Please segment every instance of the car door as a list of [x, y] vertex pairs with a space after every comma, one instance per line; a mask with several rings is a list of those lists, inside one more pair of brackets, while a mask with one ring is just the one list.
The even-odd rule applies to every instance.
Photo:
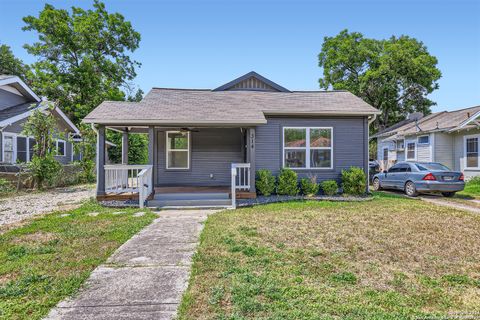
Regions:
[[394, 185], [395, 178], [396, 180], [396, 175], [398, 171], [398, 165], [394, 165], [386, 172], [384, 178], [382, 182], [382, 186], [388, 188], [396, 187]]
[[399, 164], [396, 171], [395, 175], [392, 179], [392, 187], [399, 189], [403, 189], [407, 176], [410, 166], [407, 164]]

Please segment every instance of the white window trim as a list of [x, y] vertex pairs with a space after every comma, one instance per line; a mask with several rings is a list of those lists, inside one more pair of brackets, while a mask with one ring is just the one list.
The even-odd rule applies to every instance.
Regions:
[[[389, 159], [390, 154], [389, 154], [390, 152], [389, 147], [383, 147], [382, 152], [382, 160], [384, 161], [388, 161]], [[385, 150], [387, 150], [387, 159], [385, 159]]]
[[[475, 134], [473, 135], [467, 135], [463, 136], [463, 166], [465, 170], [480, 170], [480, 134]], [[477, 141], [478, 144], [477, 149], [478, 156], [477, 154], [478, 162], [479, 166], [475, 167], [468, 167], [467, 164], [467, 160], [466, 143], [468, 138], [475, 138], [479, 139]]]
[[[56, 142], [56, 156], [58, 156], [65, 157], [66, 155], [66, 149], [67, 145], [65, 140], [59, 139], [57, 139]], [[59, 147], [58, 149], [59, 142], [64, 144], [63, 153], [64, 154], [60, 154], [58, 153]]]
[[[417, 144], [422, 145], [429, 145], [430, 143], [430, 135], [420, 135], [422, 136], [418, 136], [417, 139]], [[419, 141], [421, 137], [428, 137], [428, 142], [424, 143], [422, 143]]]
[[[190, 140], [191, 142], [190, 132], [187, 132], [187, 145], [188, 145], [187, 149], [170, 149], [170, 147], [168, 141], [168, 137], [169, 133], [183, 133], [180, 131], [166, 131], [165, 138], [165, 142], [166, 150], [165, 154], [166, 158], [166, 169], [169, 170], [189, 170], [190, 168], [191, 152], [191, 145]], [[187, 167], [170, 167], [169, 165], [169, 161], [168, 157], [169, 151], [174, 151], [187, 152]]]
[[[334, 148], [333, 150], [334, 138], [333, 127], [304, 127], [300, 126], [298, 127], [283, 127], [282, 134], [282, 168], [288, 168], [294, 170], [332, 170], [333, 166], [334, 156], [333, 157]], [[285, 147], [285, 129], [306, 129], [306, 147]], [[331, 147], [310, 147], [310, 129], [329, 129], [331, 133]], [[306, 167], [302, 168], [294, 167], [285, 167], [285, 150], [296, 150], [306, 150]], [[331, 156], [330, 167], [310, 167], [310, 150], [331, 150]]]
[[[406, 161], [416, 161], [417, 157], [417, 142], [414, 140], [406, 140], [405, 143], [405, 157]], [[414, 158], [408, 158], [408, 145], [413, 143], [415, 147], [414, 148]]]
[[15, 164], [17, 159], [17, 142], [16, 140], [17, 134], [14, 133], [4, 132], [2, 134], [2, 162], [6, 162], [5, 157], [5, 137], [12, 137], [13, 152], [12, 163], [13, 164]]

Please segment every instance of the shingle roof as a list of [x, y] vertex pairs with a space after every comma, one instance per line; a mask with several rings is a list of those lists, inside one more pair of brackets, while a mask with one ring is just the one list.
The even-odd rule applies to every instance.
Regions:
[[444, 111], [431, 114], [415, 122], [410, 122], [399, 127], [393, 127], [393, 125], [389, 131], [388, 129], [372, 137], [373, 138], [377, 137], [393, 135], [401, 136], [419, 134], [435, 131], [448, 131], [457, 129], [466, 129], [474, 127], [473, 125], [468, 125], [461, 128], [458, 128], [461, 124], [480, 111], [480, 106], [467, 108], [453, 111]]
[[167, 124], [258, 124], [266, 122], [265, 115], [326, 115], [369, 115], [379, 113], [379, 111], [351, 93], [344, 91], [304, 91], [282, 92], [254, 91], [221, 91], [186, 89], [153, 88], [140, 103], [107, 101], [102, 103], [98, 107], [85, 117], [84, 122], [91, 123], [116, 124], [136, 123]]
[[28, 102], [30, 103], [26, 103], [14, 106], [1, 110], [0, 111], [0, 121], [6, 120], [8, 119], [27, 112], [39, 106], [41, 102], [35, 103]]

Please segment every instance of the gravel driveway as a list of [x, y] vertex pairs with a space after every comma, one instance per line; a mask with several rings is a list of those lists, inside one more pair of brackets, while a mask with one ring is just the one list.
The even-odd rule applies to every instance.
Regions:
[[37, 192], [29, 194], [15, 196], [3, 199], [0, 199], [0, 226], [17, 222], [36, 215], [47, 213], [57, 210], [62, 209], [68, 210], [77, 207], [81, 201], [85, 200], [95, 195], [95, 190], [94, 186], [81, 185], [54, 189], [43, 192]]

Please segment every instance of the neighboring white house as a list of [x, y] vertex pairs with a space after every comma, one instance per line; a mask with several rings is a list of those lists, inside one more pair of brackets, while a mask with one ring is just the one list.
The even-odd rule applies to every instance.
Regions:
[[479, 143], [480, 139], [480, 106], [453, 111], [445, 111], [431, 114], [425, 117], [417, 113], [410, 115], [409, 118], [374, 135], [370, 138], [377, 139], [377, 158], [384, 168], [389, 168], [393, 163], [400, 161], [440, 162], [453, 170], [463, 171], [466, 177], [480, 175]]

